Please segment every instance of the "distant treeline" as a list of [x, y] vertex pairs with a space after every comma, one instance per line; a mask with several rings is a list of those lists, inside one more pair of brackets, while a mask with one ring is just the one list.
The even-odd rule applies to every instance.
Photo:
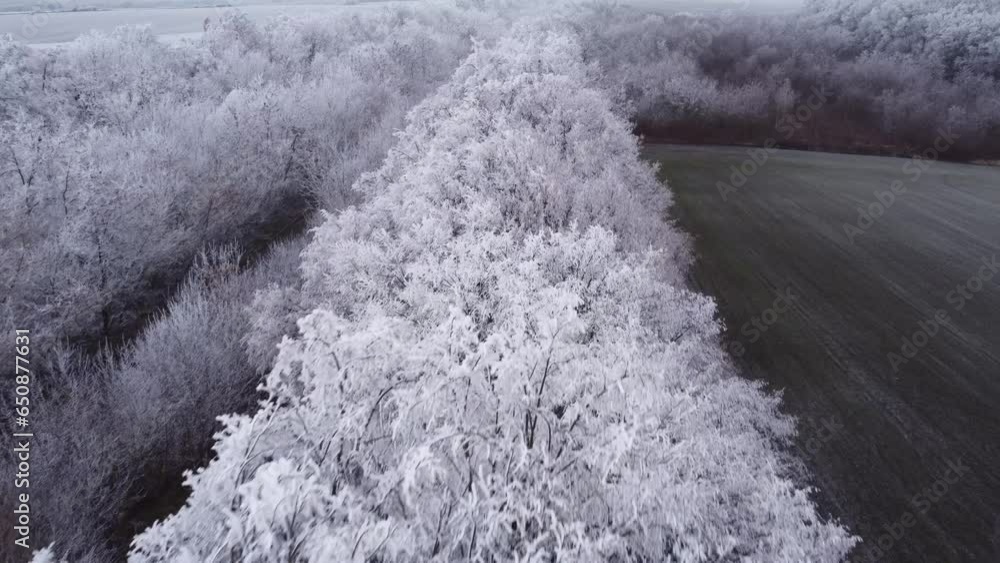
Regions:
[[[905, 155], [920, 154], [943, 135], [957, 139], [943, 158], [963, 160], [999, 158], [1000, 147], [1000, 3], [990, 0], [810, 0], [798, 14], [758, 16], [748, 8], [707, 15], [656, 15], [624, 8], [592, 10], [588, 17], [574, 18], [586, 39], [587, 57], [601, 63], [606, 86], [632, 105], [639, 132], [653, 139], [695, 143], [760, 144], [771, 138], [780, 146], [836, 151]], [[818, 104], [815, 92], [825, 93]]]

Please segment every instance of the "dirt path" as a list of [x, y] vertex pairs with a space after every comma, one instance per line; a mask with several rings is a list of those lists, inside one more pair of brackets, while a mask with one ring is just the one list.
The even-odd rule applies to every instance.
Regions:
[[[675, 218], [696, 240], [698, 259], [691, 282], [716, 297], [728, 328], [730, 349], [749, 373], [784, 391], [786, 410], [802, 419], [798, 447], [821, 493], [820, 504], [866, 540], [851, 561], [997, 563], [1000, 559], [1000, 274], [994, 258], [1000, 259], [1000, 168], [935, 162], [918, 176], [912, 162], [900, 159], [786, 151], [773, 152], [763, 164], [750, 166], [746, 148], [647, 146], [647, 157], [662, 163], [662, 173], [676, 194]], [[742, 187], [732, 182], [733, 167], [755, 170]], [[869, 223], [857, 210], [863, 206], [878, 214], [880, 205], [883, 212]], [[776, 296], [790, 289], [794, 298], [787, 307]]]

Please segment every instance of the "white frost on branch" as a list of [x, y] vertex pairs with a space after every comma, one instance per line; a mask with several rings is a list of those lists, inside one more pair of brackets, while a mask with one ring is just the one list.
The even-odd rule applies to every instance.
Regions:
[[686, 243], [663, 218], [669, 201], [650, 168], [639, 160], [637, 141], [592, 80], [572, 34], [532, 26], [519, 28], [493, 48], [478, 48], [446, 86], [410, 113], [408, 126], [382, 168], [357, 182], [366, 202], [326, 219], [304, 256], [303, 271], [313, 310], [298, 322], [299, 334], [285, 339], [264, 388], [270, 397], [253, 416], [228, 416], [216, 445], [217, 458], [187, 479], [193, 493], [184, 509], [136, 538], [130, 560], [144, 561], [699, 561], [831, 562], [841, 560], [855, 542], [840, 526], [820, 520], [805, 491], [794, 486], [776, 446], [794, 434], [793, 422], [778, 413], [778, 400], [735, 375], [719, 346], [712, 300], [679, 288]]

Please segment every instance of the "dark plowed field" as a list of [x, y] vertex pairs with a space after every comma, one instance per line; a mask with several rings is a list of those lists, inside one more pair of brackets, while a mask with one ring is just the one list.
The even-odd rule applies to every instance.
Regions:
[[[773, 151], [763, 164], [753, 166], [745, 148], [647, 146], [647, 157], [662, 164], [661, 174], [675, 192], [674, 218], [695, 238], [698, 259], [691, 276], [693, 285], [716, 297], [727, 328], [730, 350], [749, 375], [784, 391], [785, 410], [801, 419], [798, 448], [811, 474], [824, 510], [840, 519], [865, 540], [851, 560], [915, 563], [1000, 562], [1000, 270], [1000, 168], [933, 162], [924, 171], [908, 160], [792, 151]], [[741, 187], [732, 167], [753, 171]]]

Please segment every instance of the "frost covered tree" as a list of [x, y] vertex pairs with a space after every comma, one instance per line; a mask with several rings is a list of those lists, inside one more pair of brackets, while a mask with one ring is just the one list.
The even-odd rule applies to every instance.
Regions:
[[269, 397], [254, 416], [226, 416], [212, 463], [187, 477], [193, 493], [182, 511], [146, 531], [133, 543], [132, 561], [420, 561], [677, 560], [838, 561], [855, 542], [837, 525], [820, 520], [805, 491], [795, 487], [775, 446], [793, 433], [793, 424], [758, 386], [733, 376], [719, 345], [712, 301], [669, 283], [680, 276], [683, 239], [661, 216], [667, 203], [626, 124], [594, 83], [572, 33], [526, 25], [492, 48], [482, 46], [460, 67], [449, 84], [410, 113], [408, 126], [381, 169], [357, 182], [365, 201], [325, 220], [304, 255], [303, 274], [312, 310], [299, 320], [297, 334], [286, 337], [264, 387]]
[[856, 51], [881, 51], [912, 55], [944, 65], [950, 77], [964, 70], [1000, 79], [1000, 41], [995, 32], [1000, 23], [1000, 6], [990, 0], [810, 0], [805, 9], [819, 25], [838, 26], [850, 35], [849, 48]]
[[[948, 158], [975, 159], [1000, 157], [1000, 111], [995, 94], [1000, 78], [1000, 41], [994, 32], [1000, 25], [1000, 4], [989, 0], [812, 0], [797, 12], [763, 17], [748, 10], [719, 14], [660, 14], [637, 8], [579, 10], [568, 14], [565, 19], [581, 32], [586, 59], [602, 65], [602, 84], [633, 107], [640, 132], [671, 140], [691, 142], [761, 143], [770, 138], [788, 146], [912, 155], [933, 144], [942, 127], [959, 137]], [[813, 111], [808, 124], [790, 135], [775, 125], [792, 113], [818, 89], [830, 93], [820, 111]]]
[[[179, 506], [182, 471], [205, 463], [220, 414], [249, 409], [258, 397], [255, 389], [268, 370], [285, 325], [266, 319], [276, 330], [248, 332], [253, 324], [247, 307], [257, 290], [269, 289], [269, 311], [280, 311], [282, 320], [297, 320], [298, 252], [307, 237], [303, 231], [314, 208], [338, 209], [358, 199], [349, 186], [383, 159], [407, 110], [448, 77], [471, 48], [471, 35], [488, 42], [500, 25], [497, 12], [443, 6], [423, 9], [393, 8], [328, 19], [281, 18], [259, 25], [233, 12], [216, 19], [200, 39], [176, 45], [158, 41], [147, 29], [123, 28], [109, 34], [90, 34], [64, 46], [41, 52], [0, 37], [0, 324], [10, 329], [31, 326], [38, 367], [36, 394], [41, 454], [32, 469], [49, 486], [34, 493], [33, 543], [53, 545], [52, 553], [73, 560], [120, 561], [135, 530]], [[243, 257], [228, 256], [207, 275], [200, 251], [236, 241], [250, 249]], [[14, 548], [12, 539], [0, 546], [0, 561]], [[6, 472], [14, 458], [0, 455], [0, 472]], [[12, 482], [0, 484], [0, 498], [14, 492]], [[367, 75], [369, 65], [381, 67], [378, 75]]]
[[318, 20], [283, 18], [258, 25], [237, 12], [224, 12], [197, 41], [173, 45], [158, 40], [149, 29], [124, 27], [108, 34], [92, 33], [51, 51], [33, 50], [0, 38], [0, 284], [5, 290], [0, 307], [0, 325], [18, 323], [39, 327], [39, 343], [67, 342], [90, 350], [133, 334], [145, 316], [164, 303], [170, 289], [182, 281], [195, 256], [204, 246], [237, 242], [260, 252], [269, 232], [300, 223], [313, 207], [336, 209], [351, 202], [351, 185], [361, 172], [373, 169], [386, 153], [407, 109], [447, 78], [471, 46], [471, 33], [488, 37], [496, 14], [444, 7], [417, 11], [403, 8]]

